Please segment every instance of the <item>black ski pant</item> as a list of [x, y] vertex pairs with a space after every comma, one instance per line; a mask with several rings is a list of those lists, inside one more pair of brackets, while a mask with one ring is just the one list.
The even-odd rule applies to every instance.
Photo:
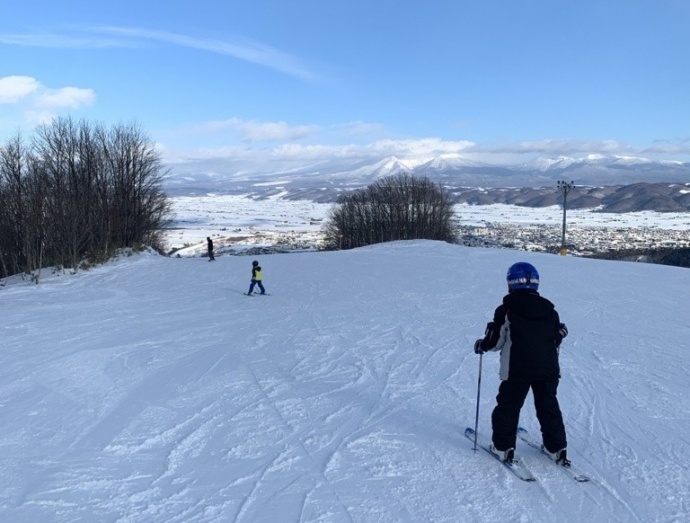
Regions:
[[537, 418], [540, 424], [544, 446], [550, 452], [555, 452], [567, 447], [565, 428], [557, 397], [558, 377], [544, 380], [533, 380], [517, 378], [511, 378], [501, 382], [496, 399], [497, 403], [492, 413], [493, 444], [499, 450], [515, 449], [520, 412], [530, 388], [532, 389]]

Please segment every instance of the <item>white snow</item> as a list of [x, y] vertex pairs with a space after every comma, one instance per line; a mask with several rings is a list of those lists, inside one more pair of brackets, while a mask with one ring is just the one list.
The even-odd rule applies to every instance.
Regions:
[[298, 236], [302, 239], [318, 240], [322, 238], [322, 221], [328, 214], [331, 204], [320, 204], [305, 200], [293, 201], [281, 199], [279, 194], [276, 199], [257, 200], [241, 195], [220, 195], [209, 194], [202, 196], [185, 196], [170, 198], [175, 219], [166, 237], [168, 249], [179, 249], [179, 254], [185, 256], [202, 254], [206, 252], [206, 237], [212, 237], [217, 248], [227, 245], [238, 246], [274, 244], [286, 238]]
[[[220, 255], [213, 264], [202, 258], [168, 258], [146, 253], [121, 259], [79, 274], [47, 275], [39, 286], [13, 278], [0, 292], [0, 522], [37, 522], [513, 522], [678, 522], [690, 520], [690, 408], [689, 361], [690, 317], [685, 305], [690, 281], [688, 269], [501, 250], [467, 248], [437, 242], [419, 241], [379, 245], [345, 252], [286, 254], [260, 257], [269, 297], [246, 297], [252, 257]], [[470, 349], [504, 294], [506, 267], [521, 259], [535, 264], [541, 273], [541, 293], [554, 302], [571, 332], [561, 348], [562, 381], [558, 391], [567, 426], [570, 458], [593, 482], [578, 485], [531, 449], [519, 444], [517, 450], [539, 481], [522, 483], [463, 436], [464, 427], [474, 426], [479, 359]], [[498, 355], [488, 353], [483, 359], [479, 430], [487, 436], [498, 382]], [[534, 434], [540, 432], [529, 398], [520, 421]]]

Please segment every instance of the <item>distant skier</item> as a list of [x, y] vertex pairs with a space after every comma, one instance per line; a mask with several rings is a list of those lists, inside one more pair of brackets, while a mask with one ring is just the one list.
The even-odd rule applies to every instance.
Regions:
[[209, 261], [215, 261], [213, 250], [214, 249], [213, 242], [210, 237], [207, 237], [207, 246]]
[[539, 275], [535, 267], [528, 263], [521, 262], [510, 266], [507, 275], [508, 293], [494, 312], [493, 322], [488, 322], [484, 338], [475, 341], [474, 350], [477, 354], [489, 351], [500, 351], [500, 384], [495, 407], [492, 413], [492, 438], [491, 451], [504, 461], [513, 461], [520, 412], [528, 393], [532, 389], [537, 417], [540, 424], [544, 449], [553, 460], [566, 467], [570, 466], [566, 450], [567, 445], [565, 428], [557, 396], [560, 375], [559, 358], [559, 346], [568, 333], [567, 327], [561, 322], [553, 304], [538, 293]]
[[260, 294], [265, 295], [265, 290], [262, 283], [262, 269], [260, 266], [258, 261], [252, 261], [252, 275], [251, 282], [249, 290], [247, 294], [251, 295], [254, 289], [257, 284], [260, 290]]

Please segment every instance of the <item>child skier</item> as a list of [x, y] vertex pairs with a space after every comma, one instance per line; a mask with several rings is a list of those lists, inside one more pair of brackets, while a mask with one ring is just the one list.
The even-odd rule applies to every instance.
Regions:
[[541, 429], [544, 449], [553, 460], [565, 467], [570, 466], [566, 450], [567, 445], [565, 429], [557, 395], [560, 373], [559, 360], [559, 346], [568, 333], [567, 327], [560, 320], [553, 304], [538, 294], [539, 275], [535, 267], [528, 263], [521, 262], [510, 266], [507, 275], [508, 293], [494, 312], [493, 321], [488, 322], [484, 338], [475, 341], [474, 351], [478, 354], [489, 351], [500, 351], [500, 384], [495, 407], [492, 413], [492, 438], [491, 451], [504, 461], [513, 462], [520, 411], [531, 387], [537, 416]]
[[260, 266], [258, 261], [252, 261], [252, 275], [251, 282], [249, 290], [247, 294], [251, 295], [254, 289], [257, 284], [260, 290], [260, 294], [265, 295], [265, 290], [262, 283], [262, 270]]

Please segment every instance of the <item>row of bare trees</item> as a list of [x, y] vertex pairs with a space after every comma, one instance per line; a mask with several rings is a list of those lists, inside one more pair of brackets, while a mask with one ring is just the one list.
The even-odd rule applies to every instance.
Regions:
[[399, 240], [422, 239], [438, 240], [451, 242], [455, 241], [456, 235], [453, 224], [454, 213], [451, 198], [441, 185], [435, 184], [428, 179], [403, 174], [396, 176], [383, 178], [366, 188], [357, 190], [342, 196], [328, 217], [325, 226], [327, 248], [336, 249], [349, 249], [372, 244]]
[[167, 223], [170, 205], [162, 189], [163, 170], [160, 157], [151, 141], [137, 124], [120, 124], [110, 128], [68, 118], [60, 118], [36, 129], [34, 134], [28, 142], [19, 133], [0, 148], [0, 277], [21, 273], [31, 274], [37, 279], [41, 269], [50, 266], [77, 267], [84, 259], [97, 260], [108, 256], [118, 248], [160, 244], [161, 230]]

